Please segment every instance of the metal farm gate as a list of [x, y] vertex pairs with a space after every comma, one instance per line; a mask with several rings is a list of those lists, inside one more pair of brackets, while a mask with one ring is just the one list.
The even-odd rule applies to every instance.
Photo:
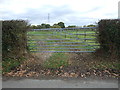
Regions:
[[99, 42], [98, 44], [96, 38], [97, 32], [97, 28], [95, 27], [85, 27], [81, 28], [56, 28], [40, 29], [33, 29], [27, 33], [28, 39], [28, 47], [31, 52], [94, 52], [95, 50], [95, 49], [99, 48]]

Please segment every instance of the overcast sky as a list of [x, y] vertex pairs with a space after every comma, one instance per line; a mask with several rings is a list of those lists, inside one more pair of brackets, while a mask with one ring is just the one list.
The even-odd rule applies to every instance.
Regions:
[[31, 24], [35, 24], [48, 23], [48, 12], [49, 14], [49, 18], [50, 18], [49, 22], [51, 25], [55, 23], [57, 23], [61, 21], [65, 23], [66, 26], [71, 25], [76, 25], [78, 26], [92, 24], [96, 24], [94, 23], [99, 21], [97, 20], [104, 19], [114, 19], [118, 18], [118, 4], [119, 0], [0, 0], [0, 19], [4, 20], [15, 19], [23, 19], [28, 20]]

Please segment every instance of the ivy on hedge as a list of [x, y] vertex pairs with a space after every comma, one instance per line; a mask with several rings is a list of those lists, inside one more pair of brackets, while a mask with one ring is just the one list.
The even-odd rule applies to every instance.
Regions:
[[109, 19], [104, 19], [106, 20], [100, 20], [98, 23], [98, 32], [99, 30], [98, 40], [100, 44], [100, 48], [101, 48], [106, 51], [112, 54], [113, 53], [118, 55], [120, 52], [120, 19], [111, 19], [113, 20]]

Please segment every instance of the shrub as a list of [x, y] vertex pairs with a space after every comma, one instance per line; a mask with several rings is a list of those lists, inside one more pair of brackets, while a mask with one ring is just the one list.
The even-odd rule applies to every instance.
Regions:
[[100, 20], [98, 23], [98, 29], [99, 35], [98, 36], [98, 40], [100, 44], [100, 48], [104, 50], [104, 51], [109, 53], [110, 55], [114, 55], [112, 54], [119, 56], [120, 52], [120, 19], [116, 19], [110, 20], [112, 19], [107, 19], [105, 20]]
[[3, 60], [8, 60], [5, 58], [18, 58], [22, 56], [26, 51], [27, 39], [27, 31], [29, 28], [28, 22], [23, 20], [5, 20], [7, 21], [3, 21], [2, 24], [2, 56]]

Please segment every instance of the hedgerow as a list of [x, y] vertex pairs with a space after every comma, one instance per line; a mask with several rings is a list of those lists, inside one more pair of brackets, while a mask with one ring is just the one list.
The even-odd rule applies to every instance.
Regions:
[[107, 19], [103, 20], [100, 20], [98, 23], [98, 32], [99, 32], [98, 36], [98, 40], [100, 44], [100, 48], [104, 50], [104, 51], [109, 53], [111, 55], [119, 56], [120, 54], [120, 19]]

